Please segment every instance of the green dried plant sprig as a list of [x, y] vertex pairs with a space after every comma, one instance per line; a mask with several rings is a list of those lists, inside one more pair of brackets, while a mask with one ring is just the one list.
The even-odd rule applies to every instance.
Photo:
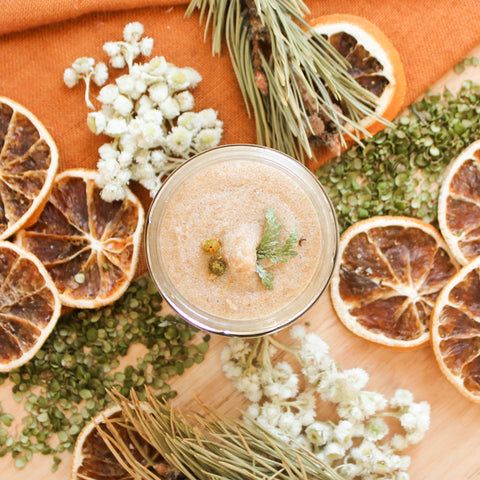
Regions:
[[[203, 405], [204, 413], [193, 413], [189, 419], [169, 404], [157, 398], [146, 389], [146, 402], [141, 402], [134, 392], [127, 398], [114, 391], [110, 392], [116, 404], [120, 405], [124, 421], [123, 426], [138, 434], [161, 454], [165, 462], [176, 471], [180, 472], [185, 478], [193, 480], [243, 480], [268, 479], [289, 480], [293, 479], [342, 480], [341, 476], [303, 448], [288, 446], [268, 433], [253, 421], [250, 425], [239, 419], [223, 415], [215, 410]], [[128, 452], [127, 441], [115, 431], [115, 424], [107, 421], [106, 428], [99, 431], [106, 444], [127, 472], [138, 480], [157, 480], [163, 478], [154, 469], [145, 466], [153, 464], [150, 458], [136, 458]]]
[[[377, 98], [355, 81], [348, 71], [348, 61], [337, 52], [323, 36], [317, 34], [305, 20], [309, 8], [299, 0], [260, 1], [256, 0], [191, 0], [185, 15], [191, 15], [196, 8], [200, 11], [200, 19], [206, 23], [206, 32], [210, 29], [212, 33], [212, 54], [220, 54], [223, 40], [225, 39], [236, 76], [244, 97], [248, 113], [254, 116], [258, 143], [279, 149], [303, 162], [314, 154], [310, 141], [311, 137], [320, 138], [332, 149], [338, 149], [340, 144], [345, 145], [345, 137], [349, 137], [358, 142], [361, 136], [368, 135], [359, 120], [369, 115], [384, 123], [389, 124], [375, 113]], [[315, 121], [328, 127], [319, 136], [314, 128]], [[340, 102], [346, 109], [346, 114], [337, 106]]]

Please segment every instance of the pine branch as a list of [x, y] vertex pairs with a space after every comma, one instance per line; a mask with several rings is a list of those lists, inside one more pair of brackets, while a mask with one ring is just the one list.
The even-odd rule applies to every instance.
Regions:
[[339, 143], [345, 144], [345, 136], [359, 142], [362, 135], [369, 135], [359, 123], [363, 117], [372, 116], [385, 123], [387, 122], [375, 114], [376, 97], [360, 85], [348, 72], [348, 63], [330, 44], [325, 38], [313, 31], [304, 18], [308, 12], [307, 6], [300, 0], [191, 0], [185, 15], [191, 15], [195, 9], [200, 10], [200, 20], [206, 23], [205, 35], [211, 29], [213, 54], [220, 54], [225, 39], [236, 76], [243, 95], [248, 112], [255, 120], [258, 143], [278, 149], [304, 162], [307, 157], [313, 157], [312, 139], [333, 149], [337, 149]]

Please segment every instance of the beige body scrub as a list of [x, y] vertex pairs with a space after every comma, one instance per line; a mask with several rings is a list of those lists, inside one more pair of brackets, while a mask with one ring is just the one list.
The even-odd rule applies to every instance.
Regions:
[[[150, 271], [161, 292], [178, 312], [201, 327], [221, 333], [254, 334], [275, 330], [294, 319], [314, 302], [326, 286], [336, 255], [337, 232], [335, 219], [330, 204], [319, 183], [307, 169], [291, 158], [267, 148], [241, 145], [216, 148], [194, 158], [174, 173], [161, 189], [151, 208], [146, 237], [146, 248]], [[201, 320], [191, 319], [192, 311], [200, 316]], [[307, 181], [298, 178], [298, 169]], [[318, 283], [319, 273], [323, 281]]]

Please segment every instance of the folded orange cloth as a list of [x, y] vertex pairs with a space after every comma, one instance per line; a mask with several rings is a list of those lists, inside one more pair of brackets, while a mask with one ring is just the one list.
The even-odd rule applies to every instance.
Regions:
[[[98, 159], [97, 148], [108, 139], [92, 134], [86, 125], [87, 108], [83, 100], [83, 89], [79, 87], [69, 89], [63, 82], [63, 71], [79, 56], [92, 56], [98, 61], [109, 60], [101, 47], [106, 41], [120, 40], [124, 25], [137, 20], [145, 25], [145, 34], [155, 40], [152, 55], [162, 55], [175, 65], [194, 67], [204, 79], [193, 92], [196, 103], [195, 109], [210, 108], [218, 109], [218, 116], [224, 123], [223, 143], [255, 142], [255, 128], [253, 119], [249, 118], [226, 49], [220, 56], [212, 57], [210, 36], [204, 41], [205, 24], [200, 24], [198, 12], [190, 18], [185, 18], [186, 0], [30, 0], [26, 2], [7, 0], [2, 3], [0, 22], [0, 95], [9, 97], [29, 108], [46, 125], [59, 147], [61, 169], [80, 166], [94, 168]], [[409, 104], [480, 42], [480, 11], [477, 0], [462, 0], [452, 4], [451, 0], [400, 1], [388, 0], [306, 0], [312, 17], [333, 13], [346, 13], [363, 16], [375, 24], [387, 35], [398, 50], [404, 64], [408, 85], [405, 105]], [[149, 204], [149, 197], [143, 195], [145, 204]], [[93, 88], [92, 99], [99, 89]]]

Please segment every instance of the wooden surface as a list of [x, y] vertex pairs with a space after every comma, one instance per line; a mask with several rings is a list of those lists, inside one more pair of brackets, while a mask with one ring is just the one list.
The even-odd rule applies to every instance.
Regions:
[[[412, 480], [467, 480], [480, 479], [480, 404], [474, 404], [459, 394], [440, 372], [429, 346], [414, 351], [402, 352], [391, 350], [368, 343], [356, 337], [344, 328], [337, 319], [331, 307], [329, 296], [327, 291], [318, 302], [298, 322], [308, 324], [308, 330], [317, 332], [330, 346], [332, 355], [344, 368], [361, 367], [370, 374], [369, 390], [377, 390], [389, 398], [397, 388], [410, 389], [417, 401], [426, 400], [431, 404], [431, 427], [422, 441], [404, 452], [411, 456], [410, 476]], [[217, 336], [211, 340], [211, 348], [203, 363], [194, 367], [170, 384], [180, 393], [175, 403], [185, 411], [194, 406], [197, 398], [224, 412], [238, 415], [240, 410], [248, 404], [223, 375], [219, 355], [227, 339]], [[0, 459], [0, 479], [11, 480], [44, 479], [65, 480], [69, 478], [71, 455], [64, 454], [58, 472], [53, 475], [50, 470], [53, 458], [38, 455], [22, 470], [15, 469], [10, 454]], [[432, 90], [442, 90], [446, 84], [454, 92], [466, 78], [480, 82], [480, 67], [468, 67], [462, 75], [450, 72], [434, 86]], [[19, 421], [24, 413], [12, 400], [8, 385], [0, 386], [0, 400], [4, 411], [14, 413]], [[288, 330], [279, 334], [285, 342], [289, 340]], [[480, 45], [469, 56], [480, 56]]]

